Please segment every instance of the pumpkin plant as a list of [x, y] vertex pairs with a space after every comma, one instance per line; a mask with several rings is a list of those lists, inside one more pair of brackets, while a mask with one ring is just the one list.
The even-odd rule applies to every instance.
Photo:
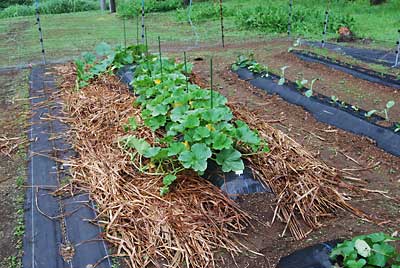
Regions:
[[392, 235], [388, 235], [384, 233], [375, 233], [371, 234], [358, 236], [337, 245], [331, 252], [330, 257], [335, 263], [334, 267], [353, 268], [373, 268], [375, 267], [400, 268], [400, 254], [392, 244], [395, 241], [400, 239]]
[[[244, 121], [234, 120], [232, 112], [226, 104], [228, 100], [222, 95], [209, 89], [203, 89], [194, 84], [186, 84], [185, 68], [189, 74], [192, 66], [182, 64], [164, 58], [161, 63], [155, 56], [151, 56], [138, 62], [135, 72], [135, 77], [132, 85], [138, 95], [135, 104], [141, 108], [141, 118], [144, 126], [149, 127], [158, 138], [156, 142], [151, 145], [144, 139], [133, 135], [126, 136], [120, 142], [122, 148], [128, 152], [133, 160], [138, 159], [141, 166], [137, 167], [140, 171], [160, 175], [164, 175], [163, 186], [160, 190], [161, 195], [167, 194], [178, 173], [186, 169], [191, 169], [202, 175], [207, 168], [209, 161], [215, 161], [221, 168], [223, 172], [230, 172], [243, 173], [244, 167], [241, 153], [252, 154], [268, 152], [268, 146], [258, 135], [256, 131], [250, 129]], [[129, 130], [136, 129], [141, 126], [134, 120], [130, 120], [125, 128]], [[144, 157], [148, 161], [141, 161]]]

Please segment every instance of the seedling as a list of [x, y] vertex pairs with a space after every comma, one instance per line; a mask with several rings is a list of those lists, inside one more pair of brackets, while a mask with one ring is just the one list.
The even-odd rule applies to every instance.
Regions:
[[353, 105], [351, 107], [353, 110], [358, 112], [359, 110], [359, 108], [357, 106]]
[[385, 116], [386, 121], [389, 121], [389, 117], [388, 115], [389, 111], [395, 104], [396, 103], [392, 100], [391, 100], [386, 103], [386, 107], [383, 111], [383, 112]]
[[306, 97], [310, 98], [313, 94], [313, 86], [316, 81], [320, 79], [318, 78], [316, 78], [311, 81], [310, 89], [308, 90], [304, 93]]
[[297, 89], [301, 90], [308, 82], [308, 80], [304, 79], [300, 80], [296, 80], [297, 88]]
[[376, 110], [372, 110], [368, 111], [366, 114], [365, 112], [365, 117], [369, 118], [373, 115], [379, 111]]
[[333, 95], [331, 97], [331, 102], [334, 103], [338, 102], [339, 101], [338, 97], [337, 97]]
[[284, 86], [285, 80], [285, 70], [290, 66], [284, 66], [280, 68], [281, 70], [281, 77], [278, 82], [278, 85], [282, 86], [283, 84]]
[[400, 123], [396, 123], [395, 125], [395, 129], [394, 132], [396, 132], [396, 133], [400, 131]]

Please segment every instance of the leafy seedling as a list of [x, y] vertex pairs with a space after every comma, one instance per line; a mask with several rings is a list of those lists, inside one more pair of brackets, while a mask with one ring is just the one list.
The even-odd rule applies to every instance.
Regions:
[[368, 111], [366, 114], [365, 112], [365, 117], [369, 118], [373, 115], [379, 111], [376, 110], [372, 110]]
[[320, 79], [316, 78], [311, 81], [310, 89], [308, 90], [304, 93], [307, 98], [310, 98], [313, 94], [313, 89], [314, 83], [318, 80]]
[[290, 66], [284, 66], [280, 68], [281, 70], [281, 77], [278, 82], [278, 85], [282, 86], [283, 84], [284, 86], [285, 80], [285, 70]]
[[389, 121], [389, 114], [388, 116], [389, 111], [395, 104], [396, 103], [392, 100], [391, 100], [386, 103], [386, 107], [383, 111], [383, 112], [385, 116], [386, 121]]
[[300, 90], [308, 83], [308, 80], [304, 79], [300, 80], [296, 80], [297, 89]]

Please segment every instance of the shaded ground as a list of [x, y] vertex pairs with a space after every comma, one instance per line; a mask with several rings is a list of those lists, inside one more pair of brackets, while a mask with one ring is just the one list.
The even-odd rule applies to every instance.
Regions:
[[[244, 81], [238, 80], [236, 75], [229, 70], [230, 64], [236, 59], [232, 56], [235, 52], [231, 51], [228, 53], [214, 52], [214, 73], [215, 83], [219, 91], [228, 97], [231, 102], [243, 103], [263, 119], [280, 129], [305, 147], [320, 159], [339, 170], [347, 180], [368, 190], [359, 193], [348, 197], [355, 206], [380, 219], [381, 225], [372, 224], [343, 212], [338, 212], [338, 217], [334, 219], [326, 219], [326, 225], [310, 234], [309, 238], [303, 241], [294, 241], [289, 237], [279, 237], [283, 227], [279, 222], [270, 228], [259, 223], [255, 222], [255, 229], [249, 229], [249, 235], [243, 240], [252, 250], [262, 252], [265, 256], [244, 254], [236, 258], [237, 267], [274, 267], [280, 257], [308, 245], [332, 239], [379, 231], [385, 231], [390, 232], [398, 229], [400, 210], [400, 169], [400, 159], [388, 154], [376, 147], [369, 139], [351, 134], [318, 122], [308, 113], [301, 108], [287, 103], [276, 96], [269, 96], [262, 91], [254, 88]], [[315, 89], [322, 93], [329, 91], [336, 81], [345, 79], [350, 87], [354, 87], [365, 94], [372, 94], [381, 98], [385, 98], [393, 92], [386, 88], [352, 78], [337, 71], [332, 71], [317, 64], [306, 64], [302, 67], [301, 62], [282, 52], [282, 42], [276, 41], [261, 47], [253, 47], [258, 59], [268, 59], [274, 69], [284, 65], [292, 66], [288, 69], [288, 78], [294, 78], [301, 70], [309, 76], [319, 77], [323, 79], [319, 86]], [[240, 204], [242, 208], [263, 222], [272, 221], [272, 212], [270, 208], [271, 200], [269, 196], [259, 195], [244, 197]], [[194, 71], [200, 80], [205, 84], [209, 83], [209, 61], [200, 61], [195, 64]], [[220, 262], [219, 267], [234, 267], [235, 263], [232, 258], [225, 256], [225, 260]], [[350, 90], [347, 94], [343, 91], [342, 99], [351, 98], [354, 90]], [[392, 117], [399, 118], [399, 110], [393, 110]], [[372, 97], [365, 97], [366, 107]], [[374, 191], [383, 191], [379, 193], [368, 193], [369, 190]], [[242, 52], [248, 49], [242, 48]]]
[[[19, 260], [16, 256], [20, 256], [21, 252], [22, 243], [21, 239], [24, 233], [23, 218], [23, 205], [24, 197], [22, 188], [25, 178], [26, 157], [25, 150], [24, 129], [26, 121], [26, 108], [27, 100], [21, 100], [27, 96], [27, 72], [15, 72], [0, 73], [0, 138], [4, 139], [0, 140], [3, 146], [6, 142], [4, 138], [15, 138], [15, 140], [9, 142], [9, 146], [0, 153], [0, 200], [1, 204], [0, 209], [0, 268], [15, 268], [19, 267]], [[16, 147], [10, 154], [8, 148]]]

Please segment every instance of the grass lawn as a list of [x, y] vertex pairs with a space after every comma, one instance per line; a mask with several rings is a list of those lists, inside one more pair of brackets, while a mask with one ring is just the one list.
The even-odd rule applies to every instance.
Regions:
[[[41, 17], [44, 36], [44, 43], [48, 60], [55, 61], [78, 56], [82, 51], [92, 50], [97, 43], [104, 41], [115, 45], [124, 43], [123, 20], [116, 16], [98, 11], [53, 15], [45, 15]], [[377, 41], [371, 45], [377, 47], [393, 48], [398, 37], [397, 28], [400, 22], [400, 18], [397, 13], [400, 8], [400, 1], [390, 1], [382, 6], [370, 7], [367, 0], [351, 2], [342, 0], [333, 1], [331, 9], [332, 13], [349, 14], [355, 18], [354, 30], [361, 37], [369, 37]], [[146, 23], [148, 31], [148, 43], [155, 48], [157, 44], [157, 36], [160, 35], [162, 42], [184, 48], [194, 47], [196, 39], [201, 44], [216, 45], [220, 40], [220, 26], [218, 18], [194, 21], [195, 29], [198, 34], [196, 38], [193, 30], [188, 22], [177, 20], [178, 12], [171, 11], [163, 13], [154, 13], [146, 15]], [[41, 59], [39, 38], [34, 16], [0, 20], [0, 67], [22, 65], [32, 62], [37, 62]], [[245, 30], [238, 28], [235, 16], [229, 16], [224, 19], [227, 42], [243, 42], [280, 36], [285, 36], [284, 34], [266, 33]], [[250, 0], [245, 2], [238, 0], [226, 0], [225, 5], [227, 10], [239, 10], [267, 4], [259, 0]], [[294, 9], [318, 8], [322, 11], [325, 10], [325, 5], [316, 0], [312, 0], [294, 4]], [[136, 19], [126, 20], [127, 38], [128, 42], [136, 42]], [[321, 39], [319, 32], [322, 32], [322, 25], [321, 30], [315, 29], [314, 33], [307, 34], [307, 38], [317, 40]], [[208, 3], [199, 3], [194, 6], [193, 13], [204, 8]], [[283, 5], [281, 0], [270, 0], [267, 5]], [[337, 34], [329, 33], [328, 37], [333, 38]], [[321, 26], [323, 22], [324, 15], [321, 11]]]

